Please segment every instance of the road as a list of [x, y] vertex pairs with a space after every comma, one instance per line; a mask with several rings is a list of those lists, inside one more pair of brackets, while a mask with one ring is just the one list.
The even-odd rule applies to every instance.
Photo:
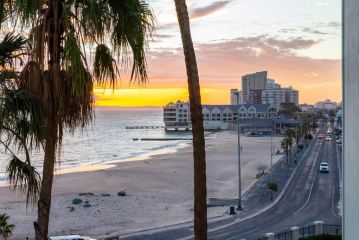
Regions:
[[[337, 148], [334, 136], [332, 141], [327, 141], [325, 139], [315, 139], [313, 145], [304, 162], [300, 164], [292, 180], [277, 203], [265, 211], [249, 219], [233, 218], [224, 221], [212, 222], [209, 226], [208, 239], [224, 239], [228, 240], [241, 239], [256, 239], [262, 237], [269, 232], [277, 232], [287, 231], [294, 226], [307, 226], [318, 220], [324, 221], [328, 224], [341, 224], [341, 218], [339, 215], [338, 204], [340, 197], [340, 171], [341, 167], [340, 160], [340, 155], [336, 152], [342, 148]], [[182, 227], [165, 229], [151, 233], [147, 233], [123, 239], [193, 239], [193, 228], [186, 226], [180, 226]], [[328, 162], [330, 167], [330, 173], [321, 173], [318, 171], [320, 162]]]

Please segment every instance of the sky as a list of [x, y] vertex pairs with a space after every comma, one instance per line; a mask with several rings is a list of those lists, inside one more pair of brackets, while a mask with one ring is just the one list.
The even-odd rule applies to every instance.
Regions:
[[[335, 101], [341, 101], [341, 0], [187, 0], [191, 24], [191, 31], [197, 58], [200, 80], [202, 99], [203, 104], [228, 104], [230, 100], [229, 93], [231, 88], [241, 88], [241, 76], [250, 73], [266, 70], [270, 78], [274, 79], [284, 87], [291, 86], [299, 91], [300, 96], [299, 103], [313, 103], [329, 98]], [[156, 18], [156, 28], [147, 50], [149, 81], [144, 87], [129, 83], [127, 77], [122, 77], [115, 90], [109, 89], [95, 89], [97, 106], [162, 106], [171, 101], [188, 100], [187, 82], [185, 65], [179, 29], [173, 0], [148, 0]]]

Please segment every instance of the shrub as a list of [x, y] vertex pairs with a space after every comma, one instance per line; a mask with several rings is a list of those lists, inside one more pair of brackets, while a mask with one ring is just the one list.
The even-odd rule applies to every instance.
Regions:
[[94, 196], [94, 193], [90, 192], [83, 192], [78, 194], [80, 195], [78, 196]]
[[80, 199], [76, 198], [72, 200], [72, 204], [76, 204], [77, 205], [82, 203], [83, 201]]
[[126, 196], [126, 192], [125, 191], [121, 191], [117, 193], [117, 196]]

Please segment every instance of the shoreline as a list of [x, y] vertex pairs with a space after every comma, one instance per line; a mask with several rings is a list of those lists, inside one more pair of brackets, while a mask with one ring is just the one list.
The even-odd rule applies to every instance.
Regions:
[[[103, 237], [119, 233], [123, 233], [187, 221], [193, 219], [193, 161], [191, 144], [185, 143], [180, 143], [181, 147], [171, 153], [167, 152], [160, 154], [162, 150], [148, 153], [144, 158], [135, 157], [128, 161], [123, 160], [107, 162], [109, 168], [97, 170], [57, 174], [54, 179], [53, 196], [53, 202], [51, 211], [50, 230], [51, 235], [77, 234], [88, 235], [92, 237]], [[206, 140], [207, 168], [207, 189], [208, 197], [237, 197], [237, 168], [236, 135], [232, 132], [222, 132], [216, 133], [216, 137]], [[32, 222], [36, 219], [36, 211], [31, 207], [26, 211], [24, 200], [6, 187], [1, 187], [0, 192], [0, 212], [8, 213], [15, 226], [13, 239], [33, 236]], [[255, 176], [260, 165], [269, 164], [269, 145], [270, 139], [266, 137], [254, 138], [243, 137], [242, 180], [242, 191], [244, 192], [256, 181]], [[208, 217], [225, 215], [226, 208], [220, 207], [208, 209]], [[73, 198], [80, 198], [85, 201], [89, 201], [92, 206], [88, 208], [71, 204]], [[79, 197], [80, 192], [91, 192], [95, 195]], [[120, 197], [116, 195], [120, 191], [126, 191], [126, 197]], [[110, 193], [110, 197], [102, 197], [101, 193]], [[280, 139], [275, 138], [274, 141], [277, 148]], [[69, 212], [68, 207], [74, 207], [74, 212]], [[261, 146], [262, 151], [258, 152], [258, 146]]]

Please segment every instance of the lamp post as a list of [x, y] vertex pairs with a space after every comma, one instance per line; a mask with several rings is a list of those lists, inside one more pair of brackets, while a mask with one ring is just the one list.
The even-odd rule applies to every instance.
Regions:
[[273, 173], [272, 175], [273, 168], [272, 170], [273, 164], [273, 128], [271, 131], [271, 149], [270, 156], [271, 154], [270, 159], [271, 163], [270, 168], [271, 169], [270, 172], [270, 180], [271, 184], [273, 182], [272, 179], [272, 177]]
[[238, 203], [237, 210], [243, 210], [241, 203], [241, 167], [240, 155], [241, 155], [240, 137], [240, 133], [241, 133], [240, 129], [239, 114], [239, 100], [237, 103], [237, 125], [238, 149]]

